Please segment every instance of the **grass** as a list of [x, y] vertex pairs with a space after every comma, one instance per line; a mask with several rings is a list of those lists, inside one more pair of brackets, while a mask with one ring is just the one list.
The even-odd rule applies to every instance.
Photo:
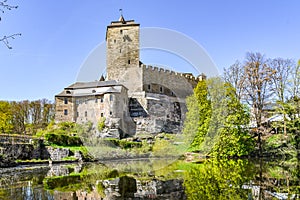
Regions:
[[48, 160], [36, 159], [24, 160], [20, 160], [18, 159], [14, 162], [19, 163], [41, 163], [48, 162]]
[[69, 156], [62, 159], [64, 161], [76, 161], [77, 159], [77, 158], [73, 156]]

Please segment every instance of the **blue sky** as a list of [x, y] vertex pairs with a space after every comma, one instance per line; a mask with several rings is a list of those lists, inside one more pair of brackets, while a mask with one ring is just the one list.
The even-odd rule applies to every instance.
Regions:
[[[125, 19], [132, 19], [141, 24], [141, 28], [146, 27], [159, 27], [171, 29], [181, 32], [197, 41], [208, 53], [220, 70], [233, 64], [237, 59], [242, 60], [247, 52], [260, 52], [271, 58], [278, 57], [300, 59], [300, 1], [296, 0], [242, 0], [193, 0], [189, 1], [159, 0], [146, 1], [138, 0], [112, 0], [108, 1], [90, 0], [43, 0], [8, 0], [8, 3], [19, 6], [18, 10], [7, 11], [1, 15], [2, 19], [0, 23], [0, 37], [14, 33], [22, 33], [22, 36], [10, 41], [14, 49], [10, 50], [0, 43], [0, 99], [5, 100], [39, 99], [46, 98], [53, 100], [55, 94], [59, 93], [62, 89], [75, 81], [81, 65], [90, 52], [105, 39], [106, 26], [119, 18], [119, 8], [122, 8]], [[166, 64], [174, 64], [166, 55]], [[181, 71], [190, 70], [181, 65]]]

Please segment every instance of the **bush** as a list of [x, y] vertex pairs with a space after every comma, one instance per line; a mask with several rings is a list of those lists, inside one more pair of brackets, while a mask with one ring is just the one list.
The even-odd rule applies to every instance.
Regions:
[[105, 127], [105, 120], [107, 120], [103, 117], [101, 117], [97, 125], [98, 131], [101, 132], [102, 132]]
[[45, 136], [46, 141], [50, 144], [54, 144], [62, 146], [80, 146], [82, 145], [82, 141], [81, 141], [80, 137], [76, 136], [71, 136], [64, 134], [47, 133]]
[[114, 145], [119, 147], [123, 149], [135, 148], [139, 148], [142, 147], [143, 143], [142, 145], [142, 142], [134, 142], [125, 140], [121, 140], [113, 138], [109, 139], [105, 139]]

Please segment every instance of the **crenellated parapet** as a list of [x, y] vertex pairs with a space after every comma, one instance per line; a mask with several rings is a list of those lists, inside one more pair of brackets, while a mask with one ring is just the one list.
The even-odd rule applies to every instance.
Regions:
[[206, 79], [206, 77], [203, 73], [196, 77], [191, 73], [183, 73], [177, 72], [167, 69], [154, 66], [150, 65], [149, 65], [142, 64], [138, 66], [145, 72], [158, 73], [160, 75], [165, 74], [167, 76], [174, 76], [174, 78], [181, 78], [183, 77], [189, 80], [190, 81], [196, 81], [196, 82], [200, 81], [204, 79]]

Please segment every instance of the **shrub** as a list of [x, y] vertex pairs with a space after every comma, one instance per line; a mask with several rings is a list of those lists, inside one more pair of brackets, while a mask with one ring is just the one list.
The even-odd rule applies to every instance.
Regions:
[[45, 136], [46, 141], [50, 144], [54, 144], [62, 146], [80, 146], [82, 145], [82, 141], [81, 141], [80, 137], [76, 136], [71, 136], [64, 134], [47, 133]]
[[109, 138], [111, 139], [105, 139], [114, 145], [119, 147], [123, 149], [135, 148], [139, 148], [142, 147], [143, 143], [142, 145], [142, 142], [134, 142], [125, 140], [121, 140], [113, 138]]
[[102, 131], [105, 127], [105, 119], [106, 121], [105, 117], [101, 117], [99, 120], [98, 124], [97, 125], [98, 131], [101, 132], [102, 132]]

